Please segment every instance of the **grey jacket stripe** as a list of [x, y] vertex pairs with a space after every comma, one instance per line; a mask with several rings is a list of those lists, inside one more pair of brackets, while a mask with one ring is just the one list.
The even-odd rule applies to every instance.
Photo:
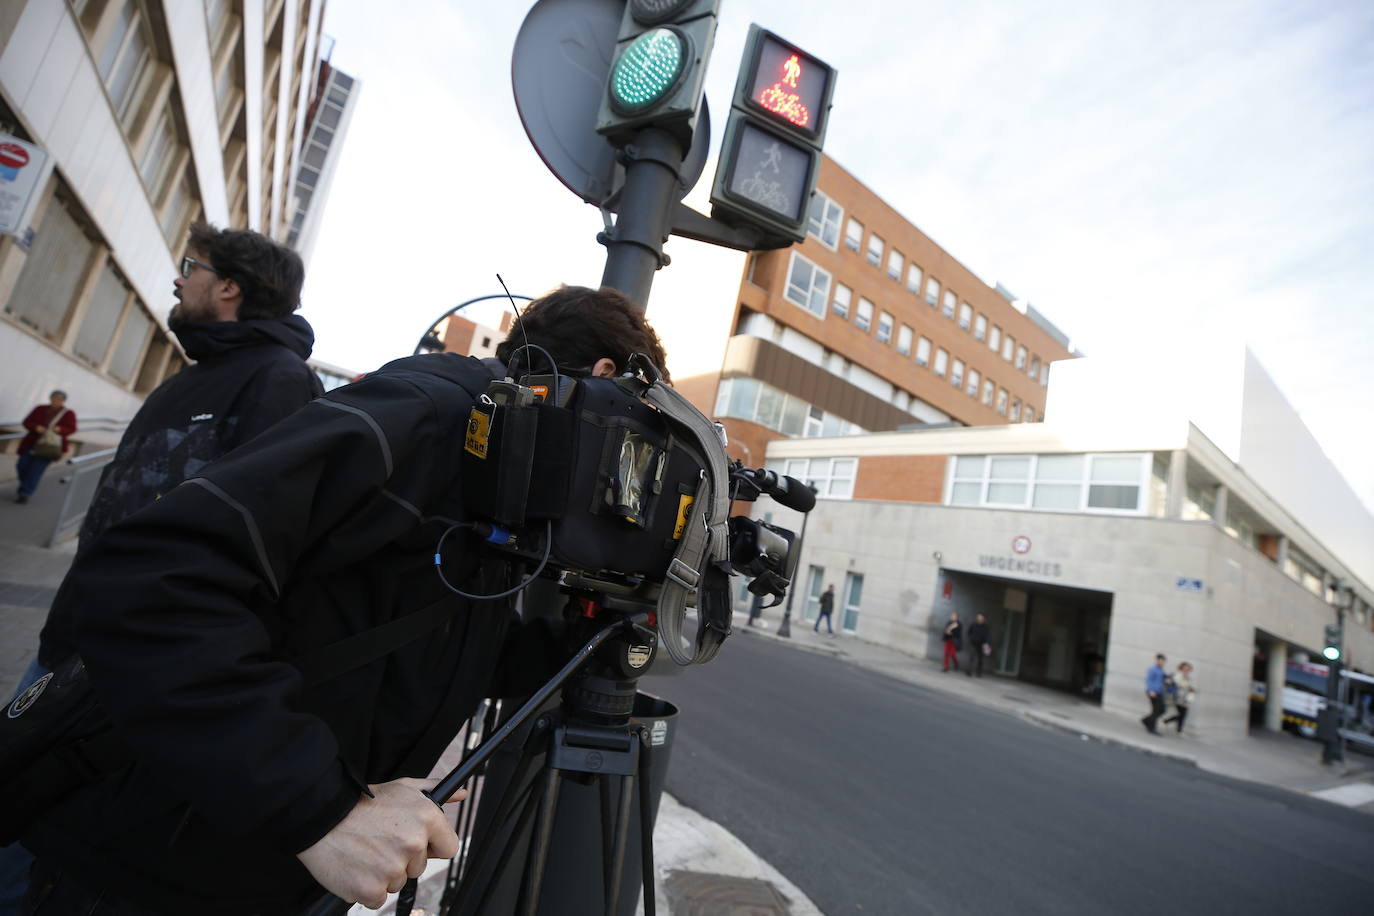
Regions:
[[355, 407], [325, 398], [320, 398], [315, 403], [337, 409], [344, 412], [353, 414], [363, 419], [372, 430], [378, 441], [384, 462], [386, 475], [389, 479], [392, 473], [393, 467], [392, 456], [388, 441], [379, 425], [367, 412]]
[[418, 508], [408, 501], [384, 488], [381, 492], [383, 496], [391, 500], [418, 519], [424, 522], [424, 517]]
[[261, 565], [274, 595], [280, 595], [280, 590], [273, 570], [268, 559], [261, 533], [254, 517], [251, 512], [217, 485], [204, 478], [190, 478], [183, 483], [200, 486], [235, 510], [242, 516]]

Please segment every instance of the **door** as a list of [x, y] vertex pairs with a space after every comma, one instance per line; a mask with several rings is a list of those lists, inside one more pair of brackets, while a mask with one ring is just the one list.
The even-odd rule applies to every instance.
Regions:
[[819, 604], [823, 588], [824, 568], [810, 564], [808, 574], [806, 596], [803, 608], [803, 616], [806, 621], [815, 621], [819, 615]]
[[856, 632], [858, 622], [863, 586], [863, 574], [847, 573], [843, 597], [844, 603], [842, 618], [842, 630], [848, 632]]

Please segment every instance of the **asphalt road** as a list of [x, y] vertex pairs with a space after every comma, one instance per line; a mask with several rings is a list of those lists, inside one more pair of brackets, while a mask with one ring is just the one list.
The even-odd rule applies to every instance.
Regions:
[[675, 702], [682, 710], [666, 786], [681, 802], [723, 825], [794, 882], [827, 914], [1104, 914], [1279, 913], [1366, 914], [1374, 911], [1374, 817], [1297, 795], [1212, 775], [1172, 760], [1078, 738], [865, 670], [839, 660], [742, 634], [729, 641], [715, 662], [674, 677], [646, 678], [641, 687]]

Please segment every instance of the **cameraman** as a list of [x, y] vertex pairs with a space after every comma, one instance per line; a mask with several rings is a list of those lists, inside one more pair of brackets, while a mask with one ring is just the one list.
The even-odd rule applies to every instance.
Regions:
[[[466, 516], [459, 473], [469, 412], [494, 372], [472, 358], [443, 354], [399, 359], [364, 379], [317, 400], [113, 527], [75, 562], [65, 594], [77, 621], [76, 645], [130, 760], [66, 796], [31, 827], [23, 841], [37, 856], [25, 913], [91, 912], [96, 902], [114, 913], [295, 914], [324, 887], [342, 898], [374, 907], [424, 869], [428, 857], [453, 857], [457, 838], [437, 808], [421, 792], [424, 776], [483, 696], [500, 694], [515, 676], [549, 675], [555, 660], [537, 650], [519, 655], [513, 600], [471, 601], [448, 592], [432, 568], [439, 535]], [[528, 341], [549, 351], [565, 374], [613, 376], [639, 351], [662, 367], [664, 350], [636, 307], [615, 290], [562, 287], [530, 305], [497, 352], [500, 359], [540, 370], [537, 359], [517, 350]], [[306, 675], [320, 649], [394, 621], [434, 619], [422, 634], [390, 653], [332, 676]], [[445, 542], [444, 574], [466, 592], [491, 595], [514, 585], [522, 571], [470, 549], [459, 534]]]

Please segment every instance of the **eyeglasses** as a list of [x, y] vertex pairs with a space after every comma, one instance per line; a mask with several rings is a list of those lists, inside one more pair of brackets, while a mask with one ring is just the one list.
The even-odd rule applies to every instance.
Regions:
[[202, 268], [218, 275], [220, 273], [211, 265], [188, 256], [182, 259], [180, 267], [180, 273], [183, 278], [189, 278], [197, 267]]

